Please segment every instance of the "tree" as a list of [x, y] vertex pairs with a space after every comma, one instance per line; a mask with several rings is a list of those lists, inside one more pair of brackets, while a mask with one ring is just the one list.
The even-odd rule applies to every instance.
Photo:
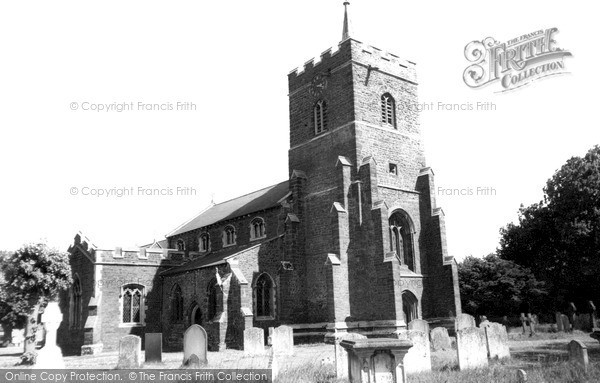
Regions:
[[498, 254], [501, 258], [513, 261], [525, 267], [531, 267], [537, 277], [547, 282], [548, 287], [555, 299], [555, 309], [560, 309], [564, 302], [572, 301], [581, 303], [600, 298], [600, 279], [597, 275], [600, 271], [600, 146], [595, 146], [583, 157], [572, 157], [548, 180], [545, 188], [543, 201], [528, 207], [520, 207], [518, 224], [511, 223], [500, 230], [501, 238]]
[[513, 262], [501, 259], [496, 254], [490, 254], [482, 259], [471, 256], [467, 257], [458, 265], [458, 269], [462, 306], [465, 311], [474, 315], [501, 316], [518, 313], [519, 305], [524, 301], [532, 303], [536, 306], [535, 302], [540, 302], [547, 293], [544, 287], [544, 283], [538, 281], [529, 269], [520, 266]]
[[0, 319], [3, 323], [11, 325], [26, 325], [24, 353], [33, 352], [35, 348], [35, 333], [37, 329], [37, 317], [40, 310], [44, 308], [49, 301], [57, 299], [58, 293], [71, 285], [72, 279], [68, 254], [49, 248], [44, 244], [27, 244], [12, 254], [2, 256], [0, 268], [3, 278], [0, 297], [0, 306], [3, 315]]

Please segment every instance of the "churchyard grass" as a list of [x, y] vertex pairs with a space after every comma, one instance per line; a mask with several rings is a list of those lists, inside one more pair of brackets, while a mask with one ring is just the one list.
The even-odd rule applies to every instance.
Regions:
[[[539, 333], [533, 337], [523, 336], [513, 330], [508, 338], [512, 356], [509, 361], [492, 361], [489, 367], [467, 371], [458, 371], [456, 350], [448, 350], [432, 352], [432, 372], [409, 374], [409, 383], [456, 383], [517, 382], [517, 369], [526, 370], [528, 383], [575, 383], [600, 382], [600, 344], [584, 333], [576, 332], [572, 334], [558, 333]], [[293, 355], [282, 357], [279, 362], [280, 369], [277, 382], [304, 383], [342, 383], [348, 381], [335, 378], [333, 346], [324, 344], [295, 345]], [[209, 364], [206, 368], [264, 368], [268, 363], [268, 356], [244, 356], [242, 351], [226, 350], [221, 352], [208, 352]], [[110, 352], [95, 356], [65, 356], [65, 364], [67, 368], [91, 368], [112, 369], [116, 367], [118, 359], [118, 352]], [[567, 361], [567, 345], [571, 339], [579, 339], [587, 344], [590, 363], [587, 372]], [[143, 368], [173, 369], [181, 366], [183, 352], [164, 352], [162, 363], [144, 364]], [[0, 368], [12, 368], [19, 359], [21, 348], [0, 348]]]

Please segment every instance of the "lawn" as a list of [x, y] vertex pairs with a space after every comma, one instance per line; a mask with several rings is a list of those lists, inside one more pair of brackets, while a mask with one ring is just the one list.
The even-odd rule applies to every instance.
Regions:
[[[408, 376], [409, 383], [448, 383], [517, 382], [517, 372], [520, 368], [526, 372], [528, 383], [568, 383], [600, 382], [600, 344], [587, 334], [579, 332], [572, 334], [540, 332], [534, 336], [522, 335], [519, 329], [511, 329], [509, 333], [509, 342], [512, 358], [507, 361], [491, 361], [487, 368], [468, 371], [458, 371], [456, 350], [432, 352], [432, 371]], [[296, 345], [294, 356], [278, 358], [279, 372], [277, 382], [301, 383], [340, 383], [348, 381], [335, 379], [335, 374], [333, 346], [324, 344], [311, 344], [309, 345]], [[228, 350], [220, 352], [208, 352], [209, 364], [206, 368], [267, 368], [269, 360], [268, 355], [250, 357], [237, 350]], [[66, 368], [86, 368], [109, 369], [115, 368], [118, 358], [117, 352], [109, 352], [96, 356], [69, 356], [64, 358]], [[567, 345], [573, 339], [581, 340], [587, 345], [590, 365], [586, 371], [568, 362]], [[180, 367], [183, 356], [181, 352], [163, 353], [163, 364], [146, 364], [143, 368], [173, 369]], [[0, 368], [12, 368], [19, 360], [20, 350], [15, 348], [2, 348], [0, 352]]]

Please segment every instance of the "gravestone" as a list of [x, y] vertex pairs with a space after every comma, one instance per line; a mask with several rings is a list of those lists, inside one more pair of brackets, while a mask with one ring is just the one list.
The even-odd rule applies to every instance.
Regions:
[[572, 340], [568, 345], [569, 361], [578, 364], [586, 369], [587, 369], [589, 362], [587, 348], [581, 341], [577, 340]]
[[282, 325], [278, 327], [273, 329], [271, 336], [272, 347], [273, 353], [280, 355], [293, 355], [293, 328], [288, 326]]
[[494, 323], [490, 322], [490, 324], [484, 328], [486, 337], [487, 350], [489, 358], [505, 359], [510, 358], [510, 352], [508, 344], [508, 338], [506, 328], [502, 325], [498, 323]]
[[432, 347], [434, 351], [447, 350], [451, 350], [451, 341], [446, 328], [444, 327], [438, 327], [431, 330], [430, 335], [430, 339]]
[[58, 302], [50, 302], [45, 309], [42, 318], [46, 332], [46, 338], [44, 347], [38, 352], [36, 363], [36, 368], [43, 369], [59, 369], [64, 368], [64, 363], [61, 350], [56, 343], [57, 331], [62, 321], [63, 317]]
[[517, 383], [526, 383], [527, 381], [527, 376], [526, 372], [522, 369], [518, 369], [517, 372]]
[[409, 330], [400, 334], [399, 335], [399, 339], [405, 339], [410, 341], [413, 345], [408, 351], [404, 358], [405, 369], [407, 374], [416, 373], [427, 371], [431, 371], [431, 355], [429, 337], [425, 332], [417, 330]]
[[346, 340], [367, 339], [367, 337], [361, 334], [357, 333], [348, 333], [341, 336], [338, 340], [337, 338], [334, 342], [335, 361], [336, 367], [336, 375], [338, 379], [348, 379], [348, 353], [346, 349], [340, 345], [341, 341]]
[[571, 331], [571, 327], [568, 316], [564, 314], [561, 314], [561, 320], [564, 333], [565, 332], [569, 332]]
[[592, 301], [588, 301], [588, 308], [590, 315], [590, 325], [592, 329], [592, 332], [597, 326], [597, 310], [595, 305]]
[[257, 355], [265, 353], [264, 340], [264, 330], [261, 328], [257, 328], [253, 327], [244, 330], [244, 354], [249, 355]]
[[408, 323], [408, 330], [416, 330], [424, 332], [425, 334], [429, 334], [429, 324], [427, 321], [420, 319], [415, 319]]
[[476, 322], [474, 317], [468, 314], [461, 314], [456, 317], [455, 322], [455, 330], [457, 331], [462, 330], [468, 328], [476, 327]]
[[558, 312], [556, 312], [555, 315], [555, 317], [557, 329], [558, 332], [562, 332], [565, 331], [563, 324], [562, 317], [562, 313]]
[[391, 383], [407, 383], [404, 358], [407, 352], [412, 346], [410, 341], [400, 339], [382, 338], [368, 339], [344, 340], [339, 344], [348, 350], [349, 377], [349, 381], [355, 383], [370, 383], [374, 382]]
[[459, 369], [462, 370], [473, 369], [481, 367], [485, 367], [488, 365], [487, 348], [484, 329], [473, 327], [457, 331], [456, 337], [457, 345]]
[[12, 330], [11, 339], [11, 343], [16, 346], [22, 346], [23, 343], [25, 339], [24, 336], [24, 330], [22, 329], [14, 329]]
[[119, 357], [118, 362], [117, 369], [135, 369], [140, 368], [142, 364], [141, 349], [141, 337], [134, 335], [128, 335], [121, 338], [119, 344]]
[[158, 362], [158, 363], [162, 362], [162, 333], [145, 333], [145, 361], [148, 362]]
[[205, 329], [199, 325], [195, 324], [192, 325], [185, 331], [183, 345], [184, 350], [183, 365], [187, 365], [188, 360], [193, 353], [198, 357], [200, 365], [208, 363], [207, 356], [207, 335]]
[[591, 318], [590, 314], [586, 313], [578, 315], [575, 321], [575, 328], [578, 330], [585, 331], [583, 332], [588, 332], [592, 330], [591, 325]]

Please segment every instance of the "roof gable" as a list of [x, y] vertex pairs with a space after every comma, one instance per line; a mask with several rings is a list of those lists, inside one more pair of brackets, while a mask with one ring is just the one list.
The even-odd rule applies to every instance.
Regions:
[[287, 180], [278, 184], [247, 194], [225, 202], [213, 205], [199, 214], [194, 218], [180, 226], [166, 236], [170, 237], [214, 224], [218, 222], [231, 219], [259, 211], [278, 206], [280, 200], [288, 194], [289, 190], [289, 185]]

